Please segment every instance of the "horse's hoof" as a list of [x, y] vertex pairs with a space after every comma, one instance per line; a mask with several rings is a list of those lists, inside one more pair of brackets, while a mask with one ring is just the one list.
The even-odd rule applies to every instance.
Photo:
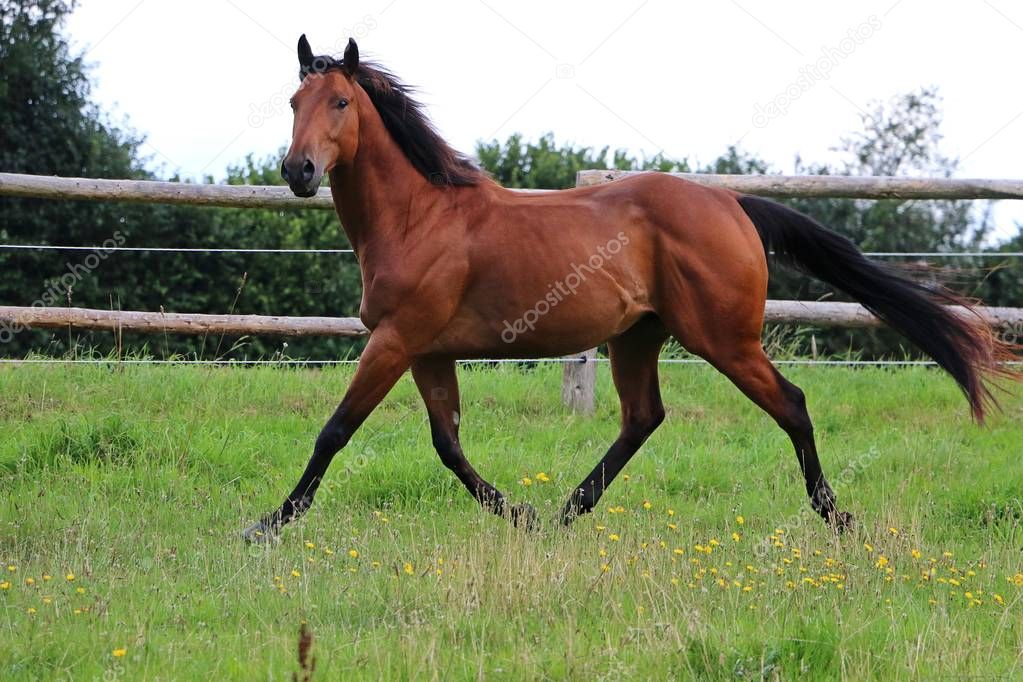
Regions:
[[535, 531], [539, 526], [539, 516], [535, 509], [530, 505], [526, 503], [522, 503], [514, 505], [510, 509], [510, 514], [512, 522], [515, 527], [528, 531]]
[[265, 544], [278, 540], [277, 535], [264, 521], [259, 521], [243, 531], [242, 536], [247, 543], [254, 544]]
[[855, 530], [855, 519], [853, 515], [847, 512], [838, 512], [834, 512], [829, 520], [829, 524], [837, 534], [843, 534]]

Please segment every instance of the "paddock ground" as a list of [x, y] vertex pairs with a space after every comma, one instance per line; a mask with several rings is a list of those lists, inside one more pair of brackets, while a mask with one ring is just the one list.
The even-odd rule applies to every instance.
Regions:
[[965, 402], [950, 380], [927, 368], [793, 367], [784, 372], [806, 391], [824, 463], [844, 507], [858, 516], [857, 531], [836, 539], [808, 510], [796, 461], [784, 434], [721, 377], [704, 366], [670, 365], [661, 370], [668, 418], [605, 496], [596, 512], [566, 531], [550, 522], [572, 486], [592, 467], [617, 431], [617, 409], [606, 366], [600, 369], [595, 417], [569, 416], [559, 403], [560, 367], [461, 369], [463, 447], [478, 470], [516, 501], [532, 502], [548, 523], [531, 535], [481, 513], [432, 451], [424, 410], [407, 376], [334, 463], [313, 511], [269, 548], [245, 546], [238, 531], [280, 501], [302, 470], [315, 435], [348, 384], [350, 366], [325, 369], [35, 365], [0, 366], [0, 679], [291, 679], [302, 623], [312, 633], [317, 678], [488, 679], [708, 678], [713, 679], [1018, 677], [1023, 647], [1023, 398], [1009, 395], [984, 429], [970, 423]]

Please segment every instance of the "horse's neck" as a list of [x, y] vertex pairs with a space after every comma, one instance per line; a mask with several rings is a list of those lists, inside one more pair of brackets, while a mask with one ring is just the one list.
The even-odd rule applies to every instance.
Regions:
[[399, 241], [404, 235], [418, 203], [436, 190], [412, 165], [391, 137], [367, 96], [363, 92], [360, 116], [359, 144], [353, 163], [344, 167], [335, 167], [330, 174], [330, 185], [336, 210], [349, 240], [361, 259], [368, 244]]

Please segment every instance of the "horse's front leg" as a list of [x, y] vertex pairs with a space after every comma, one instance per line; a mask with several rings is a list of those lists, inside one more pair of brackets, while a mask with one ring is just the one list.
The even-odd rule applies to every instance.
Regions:
[[244, 531], [243, 537], [250, 542], [263, 542], [276, 535], [282, 526], [299, 517], [311, 506], [317, 489], [334, 455], [346, 445], [354, 433], [409, 367], [409, 360], [404, 348], [395, 335], [382, 330], [374, 332], [361, 357], [354, 377], [341, 403], [323, 428], [316, 440], [312, 456], [298, 483], [278, 509]]

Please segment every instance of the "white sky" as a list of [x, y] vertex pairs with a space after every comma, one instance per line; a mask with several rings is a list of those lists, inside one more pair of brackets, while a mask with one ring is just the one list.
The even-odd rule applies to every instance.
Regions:
[[[356, 37], [363, 55], [378, 59], [404, 80], [418, 86], [440, 131], [458, 148], [471, 153], [477, 139], [505, 138], [514, 131], [533, 139], [550, 130], [561, 141], [709, 162], [733, 143], [791, 173], [796, 154], [808, 161], [836, 161], [832, 148], [842, 135], [859, 128], [859, 112], [871, 102], [934, 83], [944, 96], [945, 154], [961, 159], [959, 177], [1019, 178], [1014, 151], [1023, 147], [1023, 92], [1016, 74], [1023, 52], [1023, 4], [1006, 0], [863, 0], [859, 2], [619, 0], [615, 2], [461, 0], [444, 3], [409, 0], [359, 0], [286, 3], [263, 0], [83, 0], [67, 26], [72, 39], [94, 65], [95, 99], [148, 137], [146, 150], [161, 173], [222, 178], [226, 166], [250, 152], [267, 156], [289, 141], [291, 122], [287, 99], [297, 84], [296, 38], [305, 31], [317, 52], [340, 53], [349, 35]], [[757, 104], [766, 105], [798, 79], [801, 68], [816, 62], [828, 47], [832, 55], [830, 76], [802, 91], [780, 116], [753, 124]], [[1023, 204], [1001, 202], [996, 211], [1000, 234], [1011, 233], [1013, 220], [1023, 220]], [[841, 42], [866, 22], [860, 43]]]

